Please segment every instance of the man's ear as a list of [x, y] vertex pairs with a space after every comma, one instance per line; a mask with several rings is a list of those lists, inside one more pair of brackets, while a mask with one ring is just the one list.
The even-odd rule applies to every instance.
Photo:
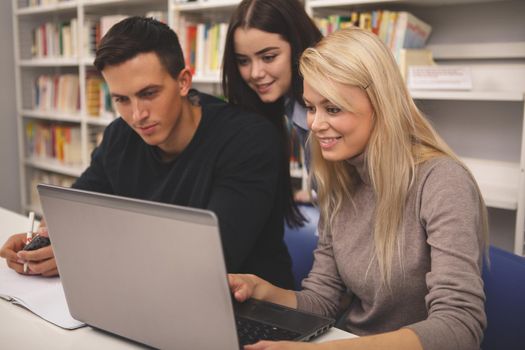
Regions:
[[179, 84], [180, 94], [182, 96], [187, 96], [190, 89], [191, 89], [192, 85], [192, 75], [189, 68], [184, 68], [179, 74], [177, 79]]

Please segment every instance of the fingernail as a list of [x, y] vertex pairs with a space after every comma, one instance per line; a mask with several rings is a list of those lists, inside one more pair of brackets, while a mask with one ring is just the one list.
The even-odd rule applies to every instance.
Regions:
[[24, 264], [26, 261], [22, 259], [18, 259], [17, 262], [17, 263], [22, 264]]

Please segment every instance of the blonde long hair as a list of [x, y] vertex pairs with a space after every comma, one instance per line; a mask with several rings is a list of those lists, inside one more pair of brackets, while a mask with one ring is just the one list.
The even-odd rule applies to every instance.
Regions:
[[[352, 111], [352, 107], [338, 89], [334, 83], [360, 87], [365, 89], [374, 111], [374, 124], [367, 148], [365, 160], [369, 171], [371, 184], [377, 198], [373, 233], [375, 245], [374, 255], [377, 259], [383, 283], [389, 286], [392, 276], [392, 263], [396, 249], [402, 266], [400, 250], [403, 244], [401, 230], [407, 195], [414, 181], [417, 164], [435, 157], [446, 155], [463, 164], [436, 132], [414, 103], [401, 76], [397, 65], [389, 49], [380, 41], [376, 35], [358, 28], [350, 28], [335, 32], [325, 38], [314, 47], [306, 50], [301, 57], [300, 69], [305, 81], [324, 97], [344, 109]], [[309, 145], [311, 153], [311, 183], [315, 183], [322, 220], [321, 229], [328, 233], [336, 217], [346, 199], [352, 198], [358, 174], [346, 161], [331, 162], [325, 160], [322, 156], [319, 144], [310, 140]], [[485, 246], [488, 239], [487, 211], [481, 198], [480, 208]]]

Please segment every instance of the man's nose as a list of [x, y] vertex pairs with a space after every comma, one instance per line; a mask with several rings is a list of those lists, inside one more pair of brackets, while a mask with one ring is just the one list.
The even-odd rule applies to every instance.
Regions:
[[132, 104], [133, 120], [135, 121], [139, 121], [147, 117], [148, 115], [147, 109], [145, 107], [143, 102], [139, 99], [135, 99], [134, 102], [132, 99]]

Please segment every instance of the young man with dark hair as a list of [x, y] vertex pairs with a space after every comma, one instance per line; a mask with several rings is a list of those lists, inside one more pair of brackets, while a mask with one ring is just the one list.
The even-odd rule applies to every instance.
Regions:
[[[192, 75], [185, 66], [182, 51], [176, 35], [168, 26], [152, 19], [140, 17], [131, 17], [120, 22], [111, 28], [98, 47], [94, 64], [106, 80], [117, 111], [121, 116], [106, 128], [102, 143], [93, 153], [90, 165], [74, 184], [74, 188], [212, 210], [218, 217], [228, 272], [257, 274], [283, 287], [292, 287], [291, 261], [283, 240], [283, 218], [285, 197], [281, 189], [282, 144], [276, 128], [262, 117], [249, 113], [213, 97], [191, 89]], [[20, 251], [25, 235], [12, 235], [0, 251], [10, 267], [21, 273], [24, 261], [28, 263], [31, 274], [53, 275], [57, 273], [52, 250], [48, 247], [33, 251]]]

